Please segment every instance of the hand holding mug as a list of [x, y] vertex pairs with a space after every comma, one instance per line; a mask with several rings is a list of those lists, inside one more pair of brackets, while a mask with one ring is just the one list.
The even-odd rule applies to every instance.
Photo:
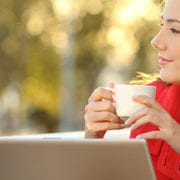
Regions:
[[109, 87], [111, 88], [106, 88], [100, 87], [96, 89], [95, 90], [90, 97], [88, 101], [88, 103], [85, 108], [85, 113], [84, 117], [85, 121], [85, 137], [91, 138], [93, 137], [100, 138], [104, 137], [105, 134], [107, 130], [110, 130], [121, 129], [125, 127], [124, 122], [117, 116], [113, 97], [114, 95], [113, 86]]

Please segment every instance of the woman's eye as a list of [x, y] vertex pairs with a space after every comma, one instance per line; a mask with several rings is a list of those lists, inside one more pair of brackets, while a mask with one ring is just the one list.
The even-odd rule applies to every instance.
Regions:
[[171, 32], [176, 34], [180, 34], [180, 31], [173, 28], [170, 28]]

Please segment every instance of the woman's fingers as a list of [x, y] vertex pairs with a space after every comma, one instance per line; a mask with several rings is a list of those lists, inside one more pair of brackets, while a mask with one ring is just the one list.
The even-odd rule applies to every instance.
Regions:
[[131, 99], [134, 101], [138, 103], [143, 104], [154, 109], [159, 110], [163, 110], [163, 109], [159, 103], [153, 99], [146, 96], [135, 96]]
[[144, 112], [142, 116], [138, 118], [138, 115], [137, 117], [133, 117], [132, 115], [132, 121], [134, 122], [132, 126], [132, 130], [136, 129], [141, 126], [146, 124], [149, 123], [153, 124], [159, 127], [162, 125], [161, 116], [161, 112], [156, 112], [158, 111], [148, 108], [147, 107], [145, 111], [144, 109]]
[[88, 122], [86, 125], [86, 127], [88, 131], [96, 132], [109, 130], [120, 129], [124, 128], [124, 124], [116, 123], [105, 121], [103, 122], [96, 123]]
[[89, 112], [98, 111], [96, 112], [101, 111], [108, 111], [113, 113], [117, 112], [115, 111], [115, 107], [113, 103], [109, 101], [105, 101], [106, 100], [102, 101], [96, 102], [93, 101], [89, 102], [85, 107], [85, 112]]
[[158, 127], [158, 129], [159, 130], [146, 133], [139, 136], [137, 137], [141, 137], [147, 139], [162, 139], [168, 141], [168, 139], [172, 139], [173, 134], [171, 130], [174, 129], [174, 122], [171, 116], [166, 111], [163, 107], [154, 100], [152, 100], [146, 97], [140, 97], [138, 96], [136, 100], [138, 100], [135, 102], [140, 102], [146, 104], [146, 106], [135, 113], [128, 119], [126, 123], [132, 125], [132, 130], [134, 130], [145, 124], [150, 123]]
[[112, 93], [113, 95], [113, 93], [110, 89], [109, 87], [109, 89], [107, 88], [100, 87], [98, 88], [93, 92], [88, 101], [91, 102], [89, 101], [94, 101], [95, 102], [100, 101], [104, 99], [106, 100], [113, 101]]
[[159, 132], [161, 131], [156, 130], [158, 131], [153, 131], [146, 133], [138, 135], [136, 138], [150, 139], [164, 139], [163, 135], [161, 135], [163, 134]]
[[122, 123], [124, 122], [113, 113], [106, 111], [101, 111], [99, 112], [87, 112], [84, 117], [85, 121], [88, 122], [106, 122], [104, 121], [109, 122], [118, 123]]
[[[140, 103], [145, 105], [147, 106], [143, 108], [133, 114], [126, 122], [126, 124], [131, 125], [129, 124], [133, 124], [138, 120], [139, 122], [137, 125], [138, 128], [141, 123], [142, 126], [142, 122], [144, 124], [149, 122], [150, 118], [151, 119], [151, 123], [152, 123], [154, 119], [154, 123], [157, 123], [157, 120], [155, 119], [154, 114], [155, 112], [164, 113], [166, 112], [159, 103], [158, 104], [155, 100], [145, 96], [134, 96], [133, 99], [135, 102]], [[148, 117], [147, 117], [142, 120], [142, 118], [142, 117], [147, 116], [148, 114]], [[139, 120], [141, 119], [141, 121], [140, 122]]]
[[[149, 132], [138, 135], [136, 138], [151, 139], [158, 139], [166, 141], [173, 149], [179, 153], [180, 153], [179, 136], [180, 138], [180, 125], [174, 120], [172, 118], [167, 112], [164, 116], [164, 114], [161, 114], [161, 118], [159, 117], [158, 121], [160, 122], [161, 120], [161, 125], [159, 126], [159, 130]], [[138, 119], [137, 123], [139, 121]]]
[[89, 111], [91, 112], [86, 112], [84, 118], [86, 123], [86, 127], [88, 131], [95, 132], [105, 131], [107, 130], [120, 129], [125, 128], [124, 122], [115, 114], [109, 111]]
[[93, 92], [88, 101], [88, 103], [85, 107], [85, 113], [84, 117], [85, 121], [85, 126], [86, 130], [85, 133], [85, 137], [96, 137], [100, 138], [104, 136], [104, 135], [107, 130], [120, 129], [125, 128], [124, 122], [116, 115], [116, 112], [114, 102], [114, 91], [113, 89], [114, 85], [112, 84], [107, 88], [101, 88], [103, 87], [98, 88]]

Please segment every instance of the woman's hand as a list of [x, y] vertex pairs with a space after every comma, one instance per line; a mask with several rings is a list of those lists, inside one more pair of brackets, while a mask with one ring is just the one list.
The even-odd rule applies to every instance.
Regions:
[[160, 139], [166, 141], [176, 152], [180, 153], [180, 126], [170, 115], [167, 111], [165, 111], [163, 107], [158, 103], [156, 101], [144, 96], [135, 96], [137, 97], [133, 97], [133, 100], [138, 103], [141, 103], [146, 105], [146, 107], [133, 114], [127, 121], [126, 124], [131, 125], [132, 125], [132, 130], [133, 130], [147, 123], [150, 123], [155, 125], [160, 129], [156, 131], [147, 132], [149, 133], [140, 134], [137, 138], [154, 139]]
[[94, 92], [93, 92], [88, 101], [88, 103], [85, 108], [85, 113], [84, 117], [85, 121], [85, 137], [93, 138], [92, 137], [100, 138], [104, 137], [106, 131], [109, 130], [116, 129], [120, 129], [125, 127], [124, 122], [116, 115], [113, 97], [113, 91], [107, 88], [98, 87]]

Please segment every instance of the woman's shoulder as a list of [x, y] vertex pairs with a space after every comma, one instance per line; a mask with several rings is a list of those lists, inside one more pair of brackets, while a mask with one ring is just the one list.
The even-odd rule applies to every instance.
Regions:
[[155, 80], [157, 81], [153, 81], [147, 84], [147, 85], [156, 86], [157, 89], [162, 90], [169, 86], [170, 85], [168, 85], [162, 81], [160, 80]]

